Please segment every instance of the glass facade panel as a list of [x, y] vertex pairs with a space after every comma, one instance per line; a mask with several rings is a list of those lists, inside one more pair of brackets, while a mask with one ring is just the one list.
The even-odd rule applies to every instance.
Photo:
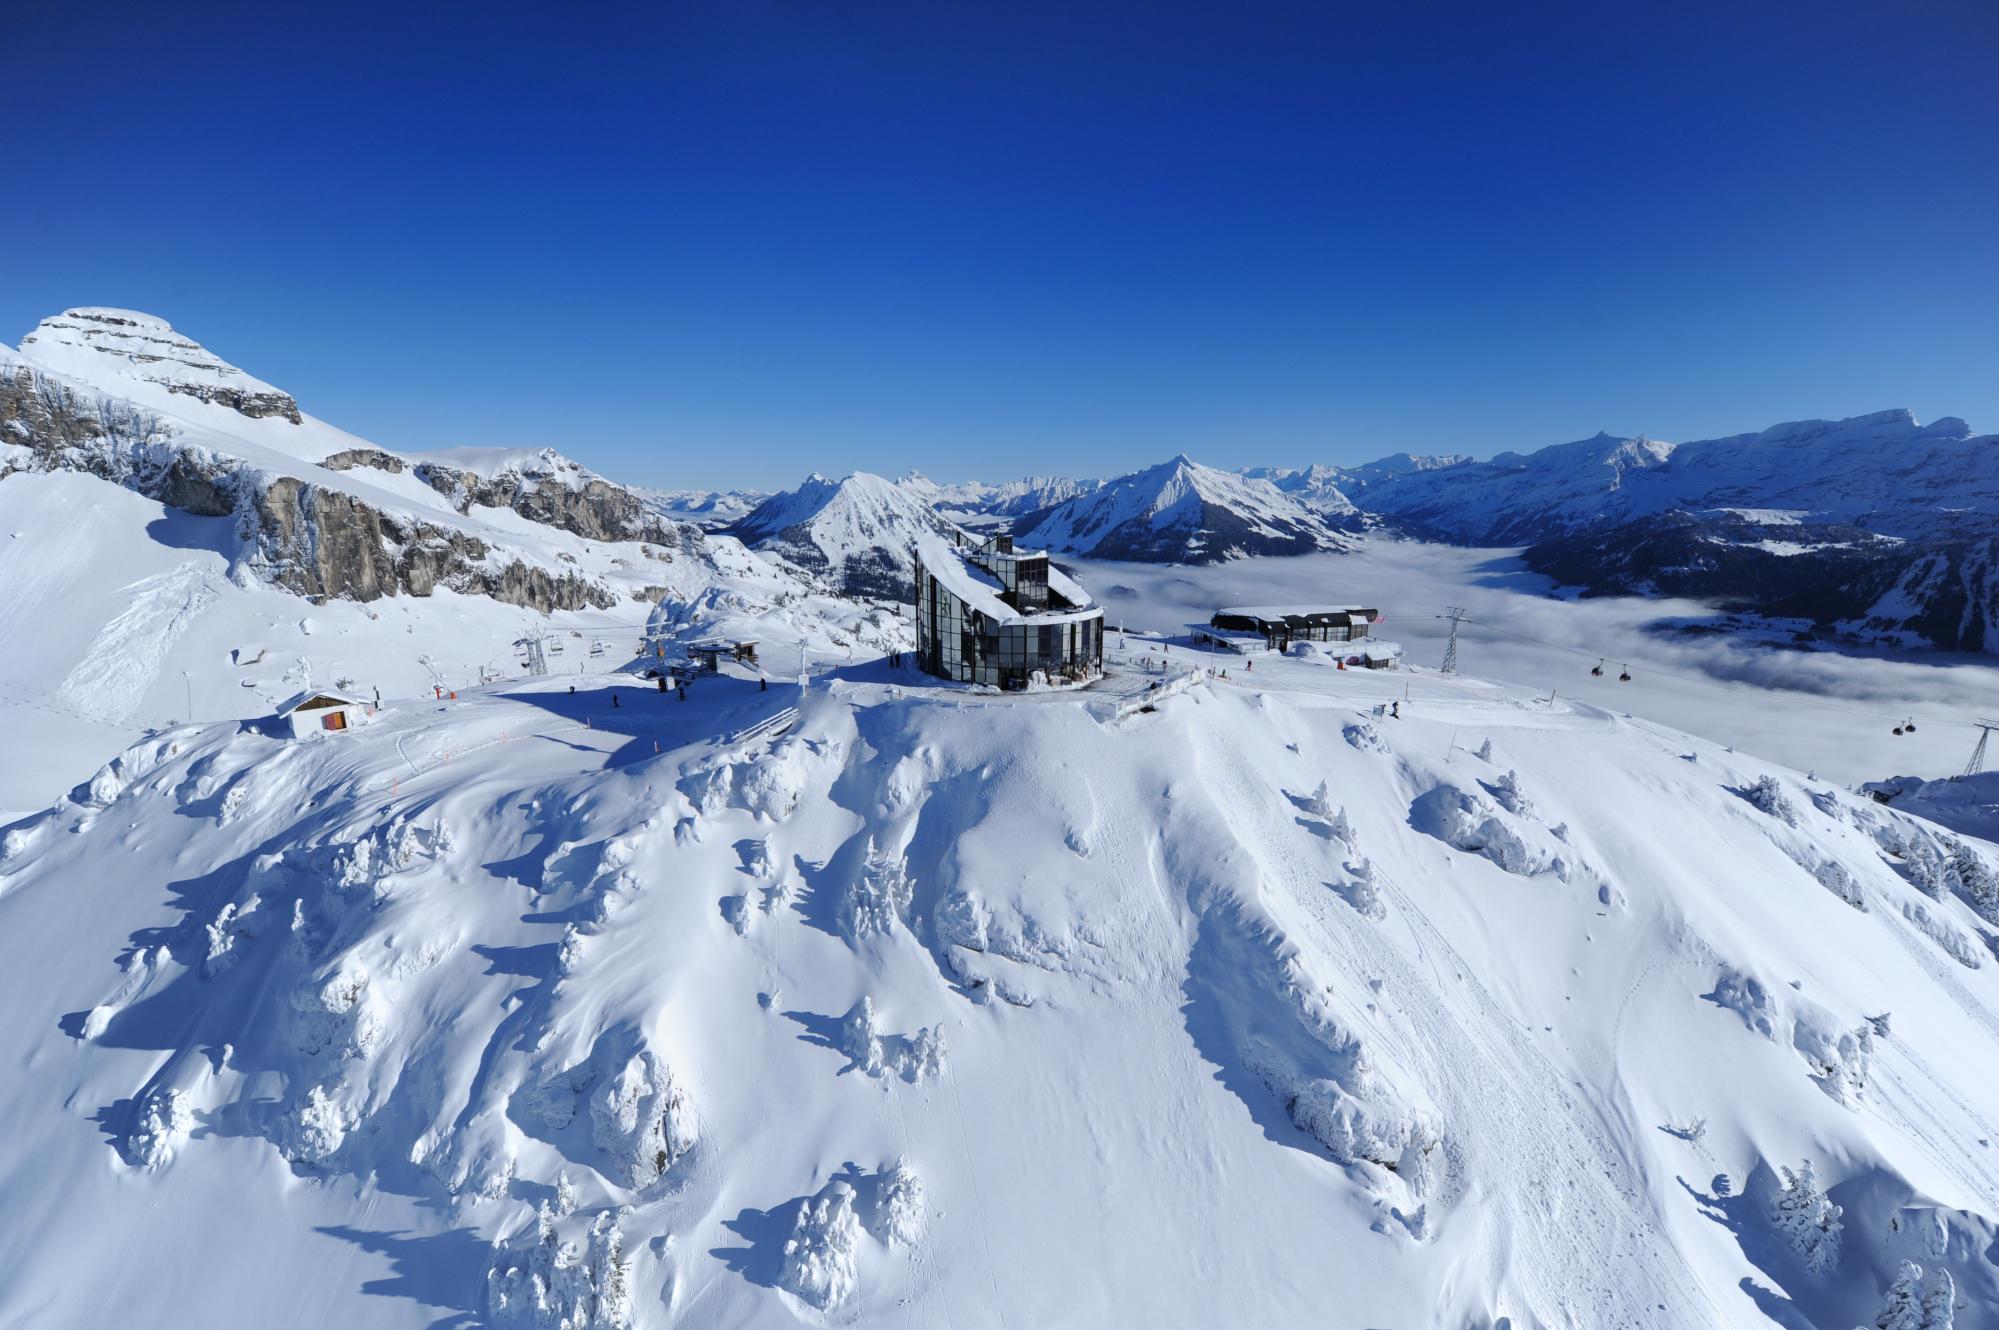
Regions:
[[[1020, 689], [1039, 671], [1051, 679], [1090, 677], [1101, 670], [1103, 641], [1100, 611], [1054, 623], [995, 623], [974, 611], [918, 560], [916, 564], [916, 620], [919, 664], [930, 673], [948, 679]], [[974, 559], [1007, 587], [1006, 601], [1048, 603], [1046, 556]], [[1030, 614], [1029, 604], [1021, 603], [1012, 607]]]

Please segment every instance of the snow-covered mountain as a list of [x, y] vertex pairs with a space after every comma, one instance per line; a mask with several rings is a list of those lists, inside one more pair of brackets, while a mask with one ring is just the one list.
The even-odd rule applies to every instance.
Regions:
[[1345, 531], [1359, 515], [1350, 503], [1338, 508], [1314, 509], [1284, 493], [1269, 482], [1201, 465], [1182, 455], [1157, 466], [1105, 482], [1102, 487], [1018, 519], [1014, 534], [1028, 546], [1110, 559], [1199, 564], [1255, 554], [1291, 554], [1344, 547], [1352, 539]]
[[1999, 520], [1999, 436], [1973, 434], [1963, 420], [1948, 416], [1923, 426], [1905, 409], [1841, 420], [1791, 422], [1750, 434], [1678, 444], [1610, 435], [1443, 469], [1410, 472], [1369, 488], [1369, 509], [1471, 543], [1510, 544], [1603, 527], [1675, 510], [1762, 509], [1854, 525], [1903, 540], [1929, 539]]
[[755, 549], [780, 558], [850, 595], [885, 599], [906, 599], [910, 593], [910, 546], [920, 532], [950, 533], [953, 524], [935, 509], [924, 494], [877, 475], [856, 472], [837, 480], [815, 473], [796, 489], [773, 495], [728, 528], [729, 533]]
[[[290, 395], [247, 374], [149, 314], [83, 307], [43, 321], [15, 352], [0, 346], [0, 634], [10, 664], [0, 701], [12, 741], [36, 760], [0, 764], [0, 810], [23, 808], [81, 776], [146, 728], [190, 716], [255, 716], [302, 687], [336, 685], [404, 697], [520, 671], [512, 644], [530, 629], [556, 631], [551, 666], [606, 669], [635, 655], [645, 623], [663, 598], [690, 604], [718, 586], [768, 605], [802, 598], [799, 581], [732, 541], [663, 517], [647, 499], [549, 450], [465, 450], [417, 455], [387, 450], [303, 413]], [[838, 620], [852, 607], [813, 604]]]
[[[378, 1326], [1309, 1325], [1446, 1326], [1853, 1327], [1905, 1292], [1959, 1330], [1999, 1325], [1999, 979], [1995, 850], [1750, 755], [1593, 707], [1426, 673], [1380, 676], [1275, 656], [1233, 680], [1149, 674], [1134, 640], [1105, 689], [964, 703], [962, 693], [868, 663], [799, 689], [723, 676], [678, 699], [559, 682], [464, 691], [455, 703], [398, 703], [340, 739], [304, 745], [231, 724], [156, 733], [0, 842], [0, 1192], [0, 1324], [290, 1325], [305, 1290], [316, 1322]], [[79, 1280], [79, 1251], [116, 1273]]]
[[1413, 531], [1467, 543], [1527, 545], [1530, 565], [1591, 591], [1692, 596], [1773, 615], [1796, 615], [1854, 633], [1975, 650], [1999, 646], [1999, 470], [1999, 436], [1974, 434], [1956, 417], [1920, 425], [1908, 411], [1887, 411], [1840, 421], [1792, 421], [1757, 433], [1681, 444], [1606, 435], [1523, 454], [1390, 477], [1365, 489], [1365, 506]]
[[955, 521], [972, 524], [983, 518], [1016, 518], [1100, 489], [1104, 483], [1101, 479], [1036, 476], [1001, 483], [971, 482], [941, 485], [919, 472], [912, 472], [897, 481], [898, 486], [930, 503]]
[[707, 529], [721, 529], [741, 518], [770, 496], [764, 491], [737, 489], [724, 491], [682, 490], [664, 490], [642, 491], [660, 514], [675, 520], [693, 523]]
[[1260, 467], [1245, 468], [1239, 473], [1249, 478], [1265, 480], [1310, 507], [1336, 516], [1347, 517], [1355, 511], [1354, 501], [1372, 485], [1407, 473], [1452, 467], [1472, 459], [1465, 455], [1414, 455], [1401, 452], [1354, 468], [1315, 463], [1304, 468]]

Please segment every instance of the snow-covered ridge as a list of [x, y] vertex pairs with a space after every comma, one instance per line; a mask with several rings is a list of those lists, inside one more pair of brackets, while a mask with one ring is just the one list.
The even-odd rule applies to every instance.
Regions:
[[299, 407], [290, 395], [240, 370], [173, 329], [166, 321], [144, 313], [104, 307], [77, 307], [43, 320], [21, 340], [22, 353], [39, 365], [89, 383], [119, 385], [129, 395], [162, 406], [180, 398], [221, 406], [251, 418], [277, 417], [300, 424]]

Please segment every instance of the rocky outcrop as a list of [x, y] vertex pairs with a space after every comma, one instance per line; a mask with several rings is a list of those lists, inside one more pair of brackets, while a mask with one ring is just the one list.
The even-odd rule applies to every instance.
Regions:
[[401, 474], [406, 468], [405, 459], [381, 449], [362, 447], [336, 452], [323, 459], [321, 465], [327, 469], [342, 472], [361, 467], [381, 470], [394, 474]]
[[489, 476], [436, 461], [418, 462], [413, 468], [414, 475], [451, 501], [455, 509], [463, 514], [475, 507], [507, 508], [531, 520], [595, 541], [643, 541], [676, 550], [688, 542], [689, 529], [656, 516], [636, 493], [590, 474], [558, 454], [544, 453], [538, 463], [506, 467]]
[[382, 511], [348, 493], [294, 477], [271, 474], [231, 457], [180, 442], [158, 417], [114, 398], [88, 398], [18, 362], [0, 362], [0, 441], [13, 446], [0, 452], [0, 478], [13, 471], [76, 470], [101, 477], [173, 508], [205, 517], [235, 517], [239, 565], [299, 595], [366, 601], [399, 594], [426, 596], [441, 588], [540, 610], [607, 608], [617, 602], [611, 589], [578, 573], [555, 573], [503, 554], [469, 533]]

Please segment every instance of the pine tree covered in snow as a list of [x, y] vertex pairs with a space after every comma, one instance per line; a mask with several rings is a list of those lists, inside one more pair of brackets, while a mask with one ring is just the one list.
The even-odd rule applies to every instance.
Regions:
[[1818, 1187], [1813, 1164], [1807, 1158], [1795, 1173], [1787, 1166], [1780, 1166], [1783, 1184], [1773, 1212], [1773, 1225], [1798, 1253], [1809, 1271], [1823, 1276], [1839, 1264], [1843, 1225], [1841, 1207], [1833, 1203]]
[[924, 1228], [925, 1194], [923, 1184], [906, 1159], [900, 1158], [879, 1176], [875, 1207], [875, 1231], [890, 1247], [914, 1245], [921, 1237]]
[[1522, 791], [1517, 771], [1509, 769], [1486, 786], [1497, 803], [1509, 812], [1520, 817], [1532, 817], [1533, 805]]
[[839, 921], [842, 934], [853, 944], [869, 936], [889, 934], [898, 921], [906, 921], [912, 897], [912, 886], [901, 858], [877, 847], [872, 836], [868, 840], [862, 870], [841, 902]]
[[1953, 1330], [1956, 1300], [1954, 1279], [1946, 1269], [1937, 1268], [1925, 1279], [1925, 1290], [1921, 1306], [1920, 1330]]
[[858, 1255], [862, 1229], [855, 1207], [853, 1189], [845, 1183], [835, 1183], [826, 1195], [802, 1201], [791, 1234], [784, 1246], [779, 1282], [797, 1296], [822, 1311], [837, 1307], [853, 1294], [858, 1282]]
[[494, 1325], [525, 1330], [628, 1330], [633, 1324], [631, 1276], [618, 1220], [608, 1212], [599, 1214], [589, 1229], [584, 1251], [559, 1237], [555, 1210], [546, 1201], [537, 1209], [535, 1242], [525, 1250], [498, 1254], [488, 1274], [487, 1305]]
[[1999, 924], [1999, 876], [1979, 853], [1964, 841], [1958, 840], [1952, 847], [1951, 859], [1960, 892], [1965, 900], [1981, 917], [1994, 924]]
[[879, 1076], [883, 1069], [883, 1055], [872, 1000], [864, 994], [842, 1021], [843, 1050], [853, 1065], [869, 1076]]
[[1746, 799], [1759, 810], [1793, 827], [1798, 825], [1797, 811], [1774, 776], [1766, 774], [1743, 792]]
[[1921, 1303], [1923, 1287], [1923, 1270], [1914, 1262], [1906, 1259], [1901, 1262], [1896, 1276], [1873, 1323], [1876, 1330], [1922, 1330], [1923, 1323]]
[[187, 1095], [178, 1089], [160, 1089], [144, 1096], [137, 1110], [135, 1124], [125, 1143], [125, 1156], [135, 1167], [156, 1168], [168, 1163], [193, 1126], [193, 1110]]

